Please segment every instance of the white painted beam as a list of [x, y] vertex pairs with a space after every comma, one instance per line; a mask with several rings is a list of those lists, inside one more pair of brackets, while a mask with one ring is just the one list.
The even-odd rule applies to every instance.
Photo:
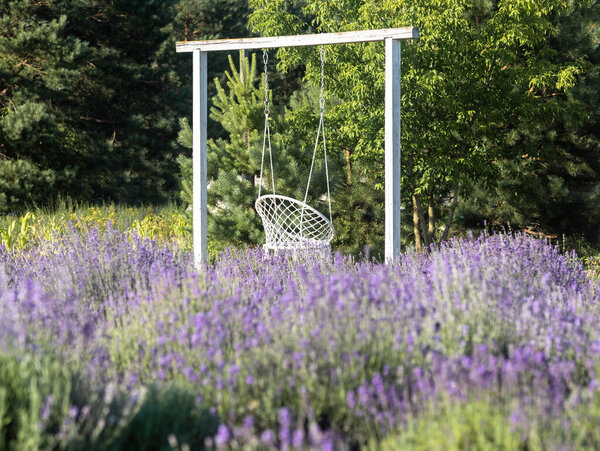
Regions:
[[207, 261], [207, 54], [199, 50], [194, 50], [193, 55], [193, 181], [193, 238], [194, 260], [196, 268], [200, 269]]
[[289, 47], [312, 46], [336, 44], [343, 44], [361, 42], [380, 41], [391, 38], [395, 40], [419, 38], [419, 32], [417, 27], [396, 28], [331, 33], [309, 34], [304, 35], [246, 38], [213, 40], [201, 41], [180, 41], [176, 43], [176, 52], [190, 52], [196, 50], [200, 50], [204, 52], [215, 51], [242, 50]]
[[385, 258], [386, 262], [391, 262], [400, 255], [401, 224], [400, 220], [401, 206], [401, 175], [400, 171], [401, 161], [400, 157], [401, 127], [401, 44], [400, 40], [386, 37], [385, 42]]

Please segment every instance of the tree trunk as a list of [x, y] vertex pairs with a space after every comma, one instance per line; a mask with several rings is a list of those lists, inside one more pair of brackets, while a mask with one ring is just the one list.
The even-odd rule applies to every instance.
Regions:
[[415, 195], [414, 197], [415, 199], [417, 212], [419, 220], [419, 223], [421, 231], [421, 235], [423, 239], [424, 243], [423, 243], [426, 248], [432, 243], [429, 240], [429, 238], [426, 227], [426, 223], [423, 210], [422, 208], [420, 195]]
[[460, 182], [457, 182], [456, 186], [454, 190], [454, 196], [447, 219], [445, 225], [444, 231], [440, 239], [440, 242], [447, 240], [449, 232], [450, 227], [452, 223], [455, 212], [457, 206], [460, 187]]
[[346, 148], [345, 151], [346, 164], [347, 178], [347, 182], [351, 184], [351, 171], [352, 167], [351, 160], [351, 152], [349, 148]]
[[429, 243], [433, 243], [435, 239], [435, 209], [433, 195], [431, 192], [428, 196], [428, 237]]
[[420, 226], [418, 210], [416, 196], [414, 195], [412, 196], [413, 210], [413, 228], [415, 239], [415, 244], [417, 252], [420, 253], [422, 252], [422, 248], [421, 235], [419, 228]]

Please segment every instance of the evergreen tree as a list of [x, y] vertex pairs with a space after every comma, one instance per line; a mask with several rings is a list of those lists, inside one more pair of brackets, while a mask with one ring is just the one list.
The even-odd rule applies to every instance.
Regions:
[[[247, 37], [249, 33], [246, 26], [249, 9], [247, 0], [178, 0], [175, 5], [176, 16], [166, 29], [169, 35], [169, 39], [163, 47], [165, 55], [172, 60], [175, 42], [182, 41], [218, 39]], [[184, 88], [180, 92], [181, 96], [187, 103], [187, 108], [191, 112], [190, 100], [192, 96], [191, 88], [192, 84], [190, 62], [190, 54], [177, 55], [173, 63], [182, 79]], [[228, 67], [228, 55], [232, 52], [211, 52], [208, 56], [207, 76], [210, 81], [216, 78], [223, 82], [224, 74]], [[225, 136], [225, 132], [218, 122], [209, 117], [208, 126], [208, 135], [214, 138]], [[216, 94], [216, 87], [214, 83], [208, 83], [208, 95], [211, 100]]]
[[[257, 85], [256, 58], [253, 54], [251, 59], [240, 57], [241, 73], [229, 56], [230, 70], [226, 72], [225, 88], [215, 79], [217, 93], [213, 100], [213, 106], [210, 110], [210, 116], [225, 129], [227, 138], [209, 139], [207, 145], [208, 158], [207, 177], [210, 180], [208, 190], [209, 213], [208, 218], [208, 233], [212, 245], [221, 248], [227, 245], [236, 245], [260, 242], [260, 221], [253, 208], [256, 195], [254, 175], [260, 168], [262, 137], [260, 131], [264, 123], [264, 83]], [[183, 200], [191, 204], [192, 158], [179, 156], [184, 189], [182, 193]], [[183, 121], [180, 142], [184, 147], [192, 148], [192, 133], [187, 121]], [[273, 133], [273, 142], [279, 142], [279, 136]]]
[[[208, 144], [208, 229], [209, 241], [213, 249], [219, 249], [227, 245], [254, 244], [265, 241], [260, 219], [254, 209], [254, 203], [257, 198], [263, 140], [264, 118], [264, 78], [258, 78], [256, 67], [256, 54], [249, 59], [240, 55], [241, 71], [234, 65], [233, 58], [229, 58], [230, 69], [226, 74], [225, 86], [215, 79], [217, 91], [211, 110], [211, 117], [222, 125], [227, 133], [226, 138], [209, 139]], [[291, 102], [293, 110], [284, 109], [281, 105], [271, 105], [271, 135], [276, 193], [303, 199], [311, 160], [318, 118], [315, 114], [315, 101], [312, 94], [294, 96]], [[326, 192], [323, 159], [316, 160], [308, 200], [320, 209], [328, 207], [322, 196]], [[191, 204], [192, 159], [184, 156], [179, 158], [184, 189], [182, 194], [183, 200]], [[183, 120], [179, 143], [188, 148], [192, 148], [192, 133], [187, 121]], [[268, 152], [265, 157], [263, 179], [263, 194], [271, 191], [271, 176]], [[335, 172], [336, 165], [330, 161], [330, 171]]]
[[70, 112], [56, 106], [68, 99], [70, 94], [79, 83], [81, 72], [78, 68], [91, 51], [87, 45], [76, 38], [66, 36], [67, 17], [59, 14], [50, 5], [29, 0], [19, 0], [0, 4], [0, 188], [0, 212], [14, 209], [26, 201], [39, 200], [46, 192], [50, 195], [67, 184], [69, 179], [78, 168], [73, 156], [79, 154], [79, 165], [86, 165], [86, 153], [89, 143], [68, 124]]
[[[164, 53], [164, 44], [170, 40], [168, 26], [174, 18], [176, 0], [134, 0], [112, 2], [72, 0], [58, 3], [69, 20], [68, 32], [92, 48], [93, 53], [87, 64], [94, 67], [77, 94], [76, 110], [70, 117], [80, 119], [76, 127], [83, 130], [92, 139], [93, 165], [83, 173], [92, 185], [92, 196], [131, 202], [163, 202], [177, 189], [176, 169], [178, 118], [184, 111], [189, 101], [180, 95], [181, 82], [173, 67], [176, 52]], [[78, 185], [70, 190], [77, 193]]]
[[0, 3], [0, 185], [3, 189], [0, 199], [0, 211], [21, 208], [25, 202], [43, 202], [59, 193], [86, 200], [111, 199], [133, 202], [161, 202], [176, 189], [177, 119], [182, 115], [189, 100], [180, 96], [180, 80], [169, 61], [175, 60], [172, 49], [168, 60], [162, 46], [168, 36], [165, 28], [175, 16], [174, 1], [126, 1], [112, 2], [75, 0], [49, 1], [17, 0]]

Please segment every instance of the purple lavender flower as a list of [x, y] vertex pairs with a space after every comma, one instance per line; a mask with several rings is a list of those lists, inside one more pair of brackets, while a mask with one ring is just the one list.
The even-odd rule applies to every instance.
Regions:
[[267, 429], [262, 432], [261, 436], [261, 440], [264, 445], [268, 446], [272, 446], [274, 443], [275, 437], [273, 433], [270, 429]]
[[224, 425], [223, 424], [219, 425], [217, 434], [215, 437], [215, 443], [217, 446], [221, 446], [225, 445], [228, 441], [230, 436], [228, 428]]
[[[528, 237], [499, 235], [471, 240], [453, 240], [426, 254], [407, 253], [391, 266], [353, 260], [337, 255], [331, 260], [306, 257], [302, 262], [254, 249], [229, 249], [213, 264], [196, 273], [189, 253], [130, 237], [109, 228], [106, 232], [92, 231], [83, 235], [71, 234], [23, 255], [0, 250], [0, 348], [37, 353], [53, 353], [79, 365], [86, 374], [126, 381], [131, 387], [153, 383], [180, 384], [195, 392], [201, 406], [213, 406], [223, 422], [214, 441], [220, 446], [242, 439], [269, 447], [342, 448], [350, 443], [364, 444], [366, 433], [381, 437], [405, 424], [410, 415], [419, 415], [440, 400], [462, 401], [491, 399], [510, 408], [520, 423], [534, 410], [559, 424], [566, 409], [598, 390], [600, 359], [600, 291], [574, 258], [560, 254], [553, 247]], [[48, 405], [40, 413], [49, 415]]]

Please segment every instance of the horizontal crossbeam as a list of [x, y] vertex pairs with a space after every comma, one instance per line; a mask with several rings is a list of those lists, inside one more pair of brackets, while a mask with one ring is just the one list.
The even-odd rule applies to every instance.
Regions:
[[245, 50], [271, 48], [312, 46], [377, 41], [382, 41], [387, 38], [398, 39], [415, 39], [419, 37], [418, 27], [405, 27], [403, 28], [395, 28], [345, 32], [312, 34], [289, 36], [264, 37], [229, 39], [198, 41], [181, 41], [176, 43], [176, 52], [191, 52], [196, 49], [205, 52], [214, 51]]

